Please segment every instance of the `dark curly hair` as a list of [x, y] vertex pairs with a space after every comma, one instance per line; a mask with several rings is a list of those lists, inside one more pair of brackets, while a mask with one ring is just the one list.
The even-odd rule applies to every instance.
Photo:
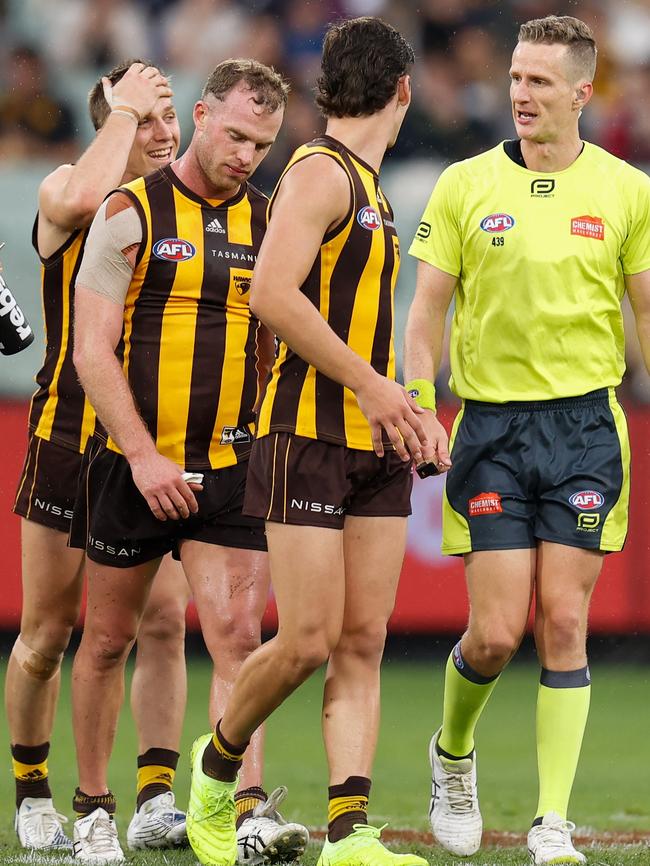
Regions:
[[349, 117], [368, 116], [384, 108], [395, 94], [399, 78], [407, 73], [409, 65], [415, 61], [412, 47], [395, 28], [376, 17], [361, 17], [330, 25], [324, 39], [321, 65], [322, 73], [317, 82], [316, 101], [324, 116]]

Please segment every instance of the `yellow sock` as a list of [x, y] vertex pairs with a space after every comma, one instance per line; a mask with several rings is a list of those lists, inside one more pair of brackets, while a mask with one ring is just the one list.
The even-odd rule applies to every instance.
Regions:
[[452, 651], [447, 661], [445, 678], [442, 732], [438, 740], [438, 746], [450, 755], [462, 757], [470, 754], [474, 747], [474, 732], [479, 718], [496, 684], [499, 675], [486, 677], [473, 670], [463, 657], [459, 641]]
[[12, 758], [13, 773], [16, 780], [22, 782], [32, 782], [48, 778], [48, 764], [47, 759], [38, 763], [24, 763]]
[[16, 790], [16, 806], [18, 809], [25, 798], [51, 798], [48, 776], [48, 768], [49, 742], [34, 746], [27, 746], [16, 744], [11, 744], [12, 764]]
[[536, 725], [539, 781], [539, 799], [535, 817], [542, 817], [552, 810], [566, 820], [569, 801], [576, 771], [589, 709], [591, 688], [588, 666], [578, 670], [563, 672], [556, 672], [542, 669], [538, 693]]
[[368, 777], [350, 776], [343, 783], [330, 786], [328, 790], [328, 828], [327, 837], [331, 843], [337, 842], [353, 833], [355, 824], [366, 824], [371, 781]]
[[267, 795], [263, 788], [257, 786], [254, 786], [238, 791], [235, 796], [236, 823], [238, 829], [246, 818], [250, 817], [258, 804], [267, 800]]
[[153, 747], [149, 749], [143, 754], [138, 756], [137, 763], [137, 810], [147, 801], [172, 789], [179, 757], [179, 753], [171, 750]]

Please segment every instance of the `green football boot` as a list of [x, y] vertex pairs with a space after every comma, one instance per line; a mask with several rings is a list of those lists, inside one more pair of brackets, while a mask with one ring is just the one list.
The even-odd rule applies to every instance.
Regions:
[[196, 739], [191, 750], [191, 785], [186, 820], [187, 835], [191, 846], [200, 863], [206, 866], [234, 866], [237, 860], [236, 815], [234, 800], [237, 782], [222, 782], [211, 778], [204, 773], [202, 767], [203, 754], [212, 737], [211, 732]]
[[352, 834], [334, 843], [326, 839], [317, 866], [429, 866], [428, 861], [421, 857], [413, 854], [399, 854], [392, 852], [385, 847], [380, 840], [380, 829], [364, 824], [356, 824]]

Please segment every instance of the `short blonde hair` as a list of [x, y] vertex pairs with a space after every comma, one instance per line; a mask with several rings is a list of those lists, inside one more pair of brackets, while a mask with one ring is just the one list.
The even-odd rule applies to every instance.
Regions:
[[576, 73], [576, 78], [585, 78], [592, 82], [595, 75], [597, 50], [593, 33], [588, 25], [576, 17], [551, 15], [544, 18], [531, 20], [521, 25], [518, 36], [518, 41], [523, 42], [566, 45]]

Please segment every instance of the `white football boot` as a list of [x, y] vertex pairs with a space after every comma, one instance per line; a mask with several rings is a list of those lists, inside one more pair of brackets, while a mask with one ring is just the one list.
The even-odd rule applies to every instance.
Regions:
[[72, 850], [72, 842], [65, 833], [62, 825], [68, 821], [66, 817], [56, 812], [51, 798], [25, 798], [15, 813], [15, 829], [22, 847], [30, 849], [68, 851]]
[[531, 828], [528, 834], [528, 848], [532, 863], [536, 866], [544, 866], [544, 864], [586, 864], [586, 857], [575, 849], [572, 843], [571, 833], [575, 828], [575, 824], [564, 819], [555, 812], [549, 812], [543, 816], [542, 823]]
[[172, 791], [167, 791], [147, 800], [133, 816], [127, 830], [127, 845], [132, 850], [151, 848], [172, 848], [187, 845], [186, 822], [186, 817], [184, 813], [176, 808], [174, 795]]
[[434, 733], [430, 742], [429, 755], [432, 771], [432, 788], [429, 814], [433, 835], [441, 846], [456, 855], [467, 856], [474, 854], [480, 847], [482, 832], [482, 821], [478, 801], [476, 774], [476, 756], [454, 761], [446, 759], [438, 754], [436, 748], [441, 729]]
[[92, 813], [76, 820], [73, 826], [73, 855], [79, 862], [88, 866], [107, 866], [111, 864], [123, 863], [125, 858], [118, 839], [117, 829], [114, 819], [102, 808], [97, 808]]
[[238, 862], [241, 866], [257, 866], [264, 863], [290, 862], [298, 859], [303, 853], [309, 841], [309, 834], [307, 828], [300, 824], [286, 822], [277, 811], [277, 806], [286, 798], [287, 788], [283, 786], [277, 788], [271, 793], [266, 801], [260, 801], [253, 811], [252, 815], [245, 819], [237, 830]]

